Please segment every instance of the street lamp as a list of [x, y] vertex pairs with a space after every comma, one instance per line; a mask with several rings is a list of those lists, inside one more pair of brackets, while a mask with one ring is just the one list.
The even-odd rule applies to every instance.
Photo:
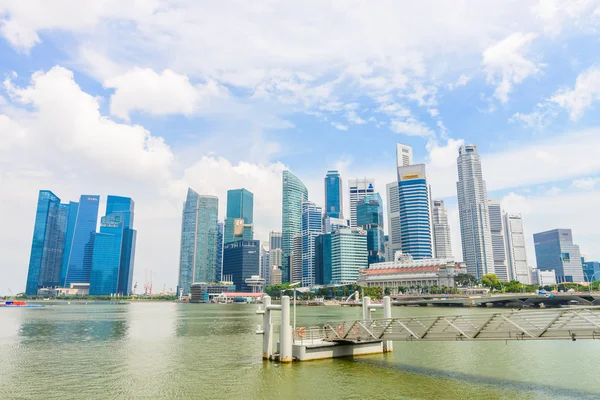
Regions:
[[596, 274], [600, 273], [600, 271], [597, 271], [592, 274], [591, 278], [591, 280], [589, 275], [584, 273], [587, 276], [590, 283], [589, 288], [589, 292], [591, 293], [592, 291], [593, 279]]

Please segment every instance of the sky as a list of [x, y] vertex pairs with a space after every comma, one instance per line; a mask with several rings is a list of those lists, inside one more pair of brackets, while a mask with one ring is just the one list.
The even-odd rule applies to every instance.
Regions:
[[290, 168], [308, 187], [309, 199], [323, 206], [323, 179], [328, 169], [339, 169], [347, 192], [347, 179], [371, 176], [385, 201], [385, 185], [395, 179], [395, 143], [413, 146], [415, 161], [426, 165], [434, 199], [445, 199], [449, 212], [454, 256], [462, 260], [456, 194], [458, 146], [465, 143], [479, 145], [489, 198], [502, 200], [504, 211], [523, 214], [530, 265], [535, 266], [532, 233], [555, 228], [572, 228], [574, 240], [589, 259], [600, 259], [600, 113], [600, 0], [508, 0], [336, 1], [293, 1], [97, 0], [91, 3], [77, 0], [0, 0], [0, 226], [0, 295], [25, 289], [38, 190], [51, 189], [63, 202], [76, 201], [81, 194], [101, 194], [100, 216], [108, 194], [132, 197], [136, 204], [135, 226], [138, 232], [134, 279], [141, 289], [147, 276], [152, 276], [155, 291], [177, 287], [182, 203], [188, 186], [200, 193], [219, 196], [219, 215], [224, 218], [227, 189], [244, 187], [255, 193], [255, 238], [266, 241], [269, 231], [281, 229], [281, 172]]

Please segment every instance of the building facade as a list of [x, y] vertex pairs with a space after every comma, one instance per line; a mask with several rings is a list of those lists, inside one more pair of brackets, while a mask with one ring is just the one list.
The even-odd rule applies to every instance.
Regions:
[[490, 229], [492, 244], [494, 263], [494, 271], [500, 281], [510, 281], [512, 276], [510, 272], [507, 257], [506, 241], [505, 234], [504, 221], [502, 217], [501, 200], [489, 200], [488, 202], [488, 209], [490, 224]]
[[443, 200], [434, 200], [432, 204], [432, 224], [433, 234], [434, 254], [435, 258], [441, 258], [452, 259], [453, 257], [451, 245], [451, 238], [450, 229], [448, 221], [448, 214]]
[[222, 269], [223, 255], [224, 233], [224, 228], [225, 224], [221, 221], [218, 221], [217, 230], [217, 237], [216, 241], [217, 245], [216, 254], [215, 277], [215, 280], [222, 280]]
[[217, 244], [218, 228], [218, 198], [214, 196], [203, 196], [189, 188], [182, 214], [182, 221], [178, 291], [183, 288], [183, 295], [189, 295], [192, 283], [213, 282], [221, 278], [217, 273], [217, 258], [218, 248]]
[[290, 272], [290, 257], [292, 249], [294, 235], [302, 234], [302, 201], [308, 201], [308, 192], [302, 181], [289, 171], [283, 171], [282, 182], [282, 278], [283, 282], [289, 282], [291, 277]]
[[555, 270], [556, 276], [557, 283], [570, 282], [585, 282], [579, 246], [573, 243], [572, 233], [570, 229], [555, 229], [548, 231], [534, 234], [534, 241], [537, 265], [537, 269], [542, 271]]
[[268, 284], [270, 281], [270, 274], [271, 270], [270, 259], [270, 252], [267, 246], [263, 245], [260, 252], [260, 277], [264, 279]]
[[227, 204], [225, 225], [224, 234], [224, 244], [239, 240], [253, 240], [253, 210], [254, 194], [243, 188], [228, 190], [227, 195]]
[[331, 240], [332, 234], [326, 233], [318, 236], [315, 240], [315, 285], [327, 285], [331, 284], [332, 278], [332, 255], [331, 253], [332, 249]]
[[338, 171], [334, 170], [329, 170], [324, 180], [325, 188], [325, 207], [324, 212], [327, 217], [343, 219], [343, 197], [342, 180]]
[[252, 293], [252, 288], [246, 283], [246, 279], [259, 275], [260, 267], [260, 240], [241, 240], [228, 243], [224, 245], [223, 266], [223, 276], [230, 276], [233, 283], [238, 291]]
[[384, 261], [385, 257], [384, 239], [384, 224], [382, 198], [378, 193], [366, 196], [357, 203], [357, 223], [359, 227], [367, 232], [368, 265]]
[[360, 270], [368, 267], [367, 236], [366, 231], [359, 229], [342, 229], [331, 234], [331, 284], [352, 284], [357, 282]]
[[582, 264], [585, 282], [591, 282], [595, 281], [600, 280], [600, 262], [596, 261], [588, 261], [582, 256]]
[[322, 223], [322, 209], [313, 202], [306, 201], [302, 203], [302, 248], [301, 252], [302, 266], [302, 286], [307, 287], [313, 286], [315, 283], [315, 240], [317, 236], [321, 235], [323, 230]]
[[302, 234], [296, 234], [293, 238], [293, 244], [292, 251], [290, 257], [290, 264], [291, 272], [290, 270], [291, 277], [290, 282], [294, 283], [298, 282], [302, 282], [303, 272], [302, 268], [303, 266], [302, 252], [303, 238]]
[[349, 188], [350, 210], [350, 227], [357, 227], [357, 222], [356, 207], [359, 200], [370, 194], [375, 193], [375, 189], [374, 185], [375, 183], [374, 179], [368, 178], [358, 178], [349, 180]]
[[402, 252], [402, 242], [400, 224], [400, 211], [399, 190], [399, 186], [397, 181], [386, 184], [387, 202], [388, 234], [389, 237], [386, 255], [386, 261], [393, 261], [395, 252]]
[[412, 147], [402, 144], [398, 143], [396, 149], [396, 167], [402, 167], [409, 166], [413, 164], [413, 151]]
[[516, 280], [525, 284], [531, 284], [532, 279], [526, 253], [525, 237], [522, 218], [521, 214], [511, 214], [505, 213], [503, 217], [508, 264], [511, 280]]
[[493, 251], [490, 225], [486, 184], [483, 179], [481, 159], [476, 145], [462, 145], [459, 150], [459, 155], [457, 159], [458, 174], [457, 191], [463, 258], [467, 266], [468, 273], [479, 279], [485, 274], [495, 273]]
[[427, 181], [424, 164], [417, 164], [398, 168], [398, 184], [400, 219], [401, 247], [403, 253], [408, 253], [415, 259], [431, 259], [433, 254], [432, 231], [429, 188]]

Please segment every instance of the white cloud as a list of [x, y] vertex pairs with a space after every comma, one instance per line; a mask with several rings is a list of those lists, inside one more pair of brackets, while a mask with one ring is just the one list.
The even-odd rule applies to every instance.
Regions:
[[423, 123], [419, 121], [414, 118], [410, 117], [405, 120], [401, 120], [395, 119], [391, 120], [390, 125], [390, 129], [395, 132], [401, 134], [412, 136], [429, 137], [434, 135], [433, 131], [429, 127]]
[[357, 115], [355, 111], [349, 111], [347, 114], [348, 121], [351, 123], [361, 125], [366, 123], [366, 121], [359, 116]]
[[555, 95], [550, 98], [551, 102], [555, 103], [564, 108], [568, 111], [572, 120], [577, 120], [583, 115], [586, 109], [590, 107], [592, 103], [600, 99], [600, 66], [593, 66], [582, 72], [577, 78], [573, 89], [566, 89], [558, 91]]
[[541, 103], [536, 106], [535, 110], [528, 114], [518, 112], [514, 114], [509, 120], [509, 121], [514, 123], [518, 122], [522, 124], [528, 128], [536, 130], [541, 130], [548, 126], [552, 120], [556, 117], [557, 113], [554, 107], [546, 103]]
[[456, 82], [447, 84], [447, 86], [449, 90], [453, 90], [466, 85], [470, 80], [471, 79], [469, 76], [462, 74], [457, 80]]
[[600, 2], [597, 0], [576, 0], [572, 1], [552, 0], [538, 0], [536, 4], [532, 7], [532, 13], [544, 23], [543, 30], [551, 36], [556, 36], [566, 27], [570, 28], [591, 29], [597, 20], [597, 13]]
[[483, 63], [486, 73], [488, 82], [496, 85], [495, 96], [503, 103], [507, 103], [509, 94], [513, 89], [514, 85], [519, 84], [527, 78], [536, 75], [540, 72], [543, 65], [535, 62], [527, 58], [527, 52], [531, 43], [538, 35], [534, 33], [529, 33], [525, 34], [517, 32], [510, 35], [499, 42], [487, 48], [483, 53]]
[[584, 178], [578, 179], [572, 182], [572, 186], [578, 189], [587, 190], [593, 190], [600, 182], [600, 178], [597, 178], [588, 177]]
[[346, 131], [348, 130], [348, 126], [340, 123], [338, 122], [331, 122], [331, 125], [337, 129], [342, 131]]
[[116, 89], [111, 98], [110, 108], [111, 114], [128, 120], [131, 112], [136, 111], [142, 111], [158, 115], [174, 114], [178, 113], [188, 115], [195, 113], [201, 107], [207, 106], [210, 101], [226, 97], [228, 92], [212, 79], [203, 84], [192, 85], [187, 76], [176, 73], [168, 69], [159, 74], [148, 68], [135, 68], [121, 75], [110, 78], [104, 82], [104, 86]]

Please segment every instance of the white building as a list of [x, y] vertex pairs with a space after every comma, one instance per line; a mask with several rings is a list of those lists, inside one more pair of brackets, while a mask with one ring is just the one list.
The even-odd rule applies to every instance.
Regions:
[[485, 274], [495, 273], [493, 251], [490, 226], [486, 183], [483, 179], [481, 161], [476, 145], [462, 145], [459, 150], [459, 156], [457, 160], [458, 174], [457, 190], [463, 259], [467, 266], [468, 273], [479, 279]]
[[350, 223], [351, 227], [356, 227], [357, 223], [357, 219], [356, 208], [358, 201], [362, 199], [367, 195], [375, 193], [374, 183], [375, 183], [373, 178], [363, 178], [349, 179], [349, 188], [350, 210], [351, 215], [350, 219]]
[[349, 284], [356, 283], [358, 279], [360, 270], [368, 267], [367, 236], [367, 232], [360, 229], [340, 229], [332, 234], [331, 239], [331, 262], [332, 284]]
[[397, 146], [396, 153], [397, 163], [397, 167], [401, 167], [408, 166], [413, 164], [413, 152], [412, 147], [402, 144], [398, 143]]
[[507, 254], [508, 263], [511, 280], [517, 280], [525, 284], [531, 284], [530, 270], [527, 261], [524, 231], [522, 217], [520, 214], [509, 214], [505, 213], [503, 217]]
[[532, 273], [533, 277], [533, 284], [536, 284], [540, 286], [549, 286], [557, 284], [556, 275], [555, 270], [546, 270], [534, 269]]
[[432, 208], [432, 222], [434, 246], [434, 258], [453, 258], [451, 244], [451, 238], [450, 229], [448, 221], [448, 213], [443, 200], [434, 200]]
[[492, 239], [493, 254], [494, 260], [494, 269], [498, 279], [505, 282], [511, 280], [511, 276], [508, 265], [506, 244], [505, 235], [505, 231], [503, 223], [501, 204], [500, 200], [488, 200], [488, 208], [490, 223], [490, 231]]
[[270, 271], [271, 273], [270, 255], [267, 246], [262, 245], [260, 252], [260, 269], [259, 273], [260, 277], [264, 278], [266, 282], [270, 282]]
[[[400, 212], [399, 192], [398, 183], [399, 182], [395, 181], [386, 185], [387, 202], [388, 232], [388, 249], [386, 253], [386, 261], [393, 261], [395, 252], [402, 252], [401, 239]], [[392, 257], [388, 258], [387, 253]]]
[[323, 219], [323, 233], [331, 233], [335, 231], [336, 230], [348, 228], [349, 226], [348, 220], [339, 218], [334, 218], [327, 216], [326, 215]]

